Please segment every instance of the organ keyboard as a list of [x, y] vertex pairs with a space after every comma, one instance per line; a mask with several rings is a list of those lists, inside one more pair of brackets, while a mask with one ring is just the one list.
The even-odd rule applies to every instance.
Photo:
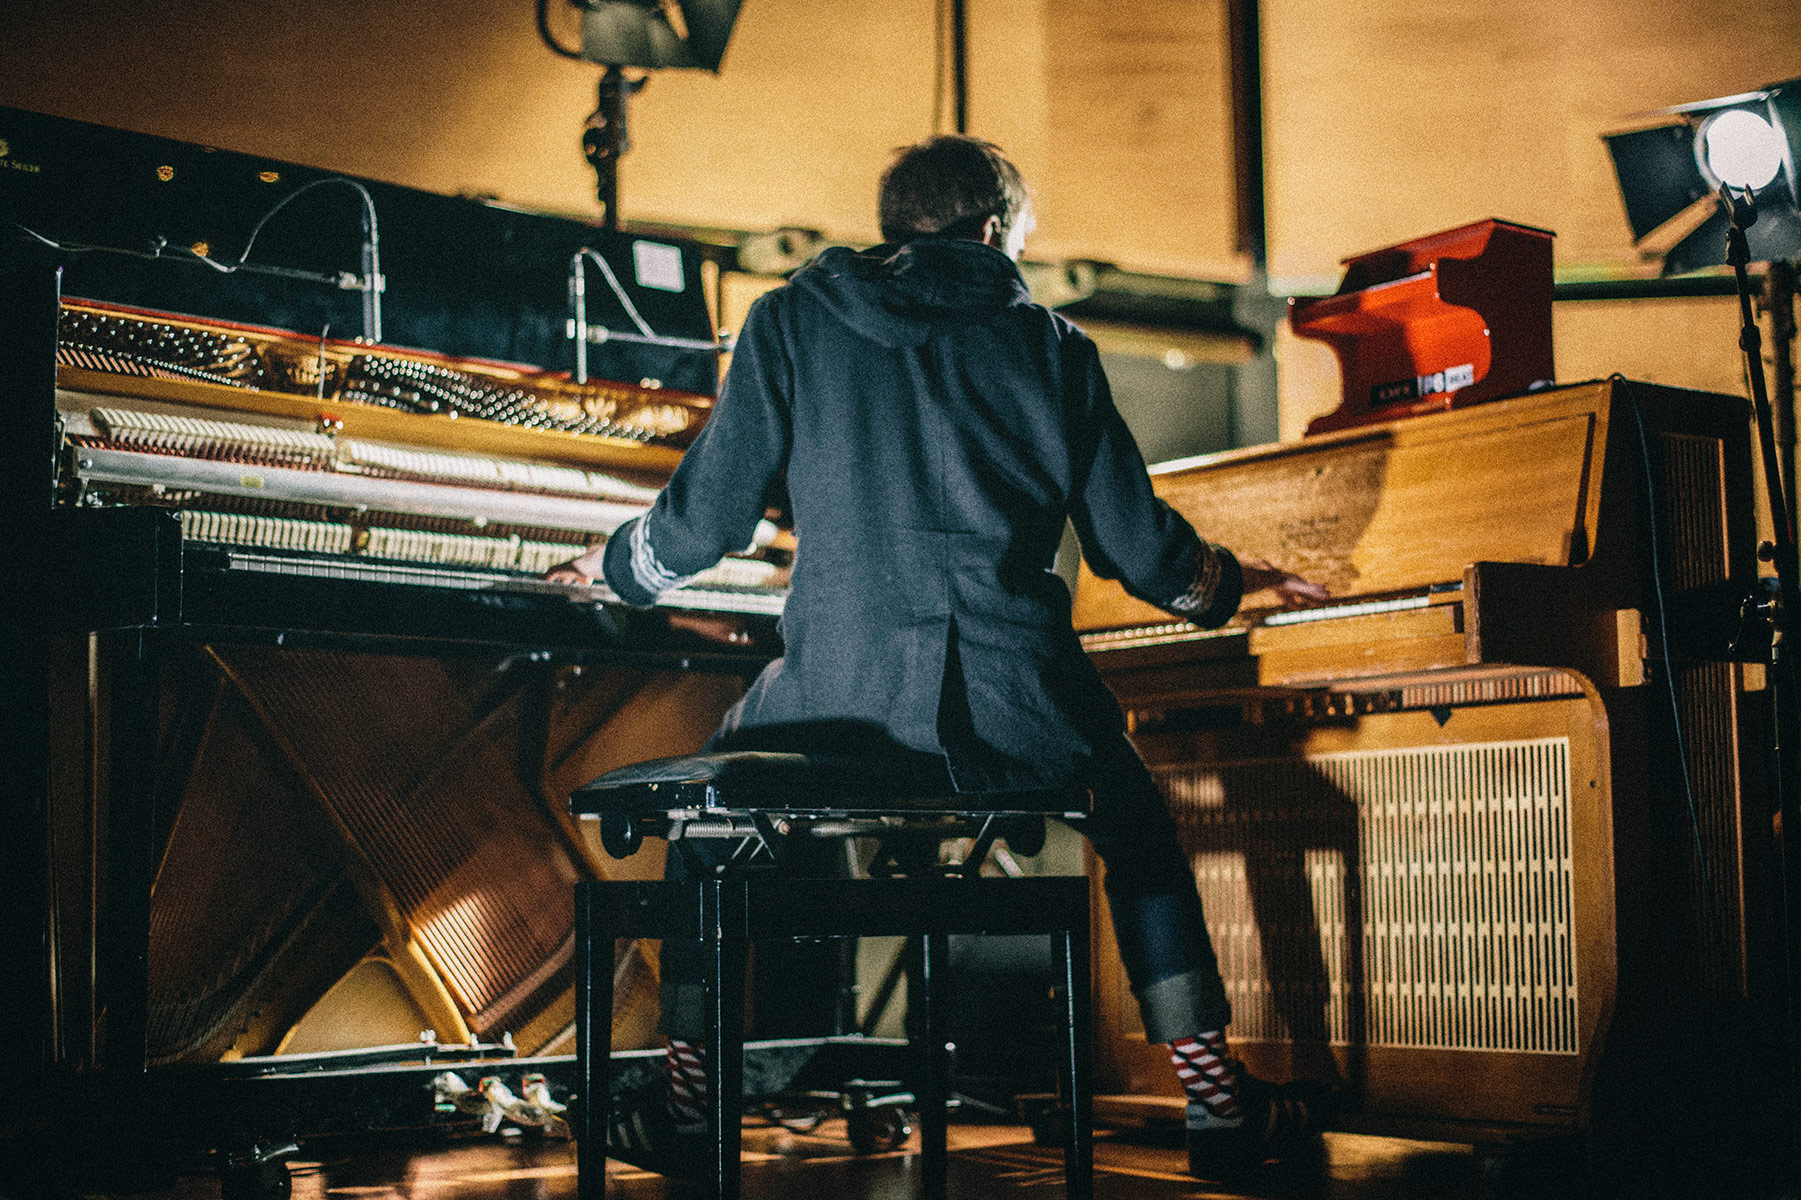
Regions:
[[[1282, 611], [1255, 593], [1227, 628], [1202, 632], [1084, 572], [1073, 611], [1084, 644], [1127, 710], [1133, 738], [1162, 784], [1196, 871], [1234, 1010], [1233, 1044], [1257, 1074], [1339, 1077], [1365, 1120], [1466, 1122], [1499, 1129], [1587, 1127], [1662, 1050], [1652, 1031], [1672, 1013], [1733, 1012], [1777, 987], [1769, 865], [1771, 830], [1763, 783], [1763, 668], [1733, 646], [1739, 603], [1756, 577], [1746, 407], [1743, 400], [1611, 380], [1552, 389], [1456, 410], [1169, 464], [1154, 471], [1155, 489], [1209, 538], [1329, 586], [1334, 598], [1312, 610]], [[1108, 951], [1097, 971], [1102, 1057], [1120, 1090], [1163, 1090], [1167, 1067], [1139, 1041], [1132, 1001]]]

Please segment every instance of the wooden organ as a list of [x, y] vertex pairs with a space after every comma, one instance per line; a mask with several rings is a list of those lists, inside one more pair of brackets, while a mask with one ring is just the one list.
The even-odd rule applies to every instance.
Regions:
[[[1463, 409], [1173, 463], [1154, 470], [1157, 491], [1209, 538], [1327, 585], [1334, 599], [1315, 610], [1275, 611], [1257, 594], [1228, 628], [1202, 633], [1084, 573], [1076, 597], [1077, 629], [1129, 713], [1134, 739], [1161, 781], [1192, 857], [1235, 1013], [1233, 1044], [1257, 1074], [1338, 1077], [1366, 1116], [1539, 1129], [1586, 1126], [1610, 1083], [1659, 1051], [1642, 1038], [1648, 1017], [1767, 995], [1775, 985], [1760, 665], [1736, 660], [1737, 596], [1756, 575], [1746, 405], [1740, 399], [1613, 380], [1546, 390]], [[1119, 1089], [1153, 1094], [1168, 1086], [1160, 1048], [1145, 1048], [1116, 957], [1096, 955], [1101, 1056]]]

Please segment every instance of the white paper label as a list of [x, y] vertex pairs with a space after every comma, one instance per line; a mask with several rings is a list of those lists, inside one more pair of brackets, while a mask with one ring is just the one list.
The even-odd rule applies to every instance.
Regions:
[[681, 253], [678, 247], [640, 240], [633, 243], [633, 253], [636, 281], [639, 286], [680, 293], [685, 287]]

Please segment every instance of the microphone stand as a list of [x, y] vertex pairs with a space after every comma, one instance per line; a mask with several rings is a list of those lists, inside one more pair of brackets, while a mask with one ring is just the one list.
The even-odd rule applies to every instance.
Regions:
[[584, 154], [596, 173], [597, 197], [603, 208], [603, 227], [613, 232], [619, 229], [618, 198], [618, 169], [620, 157], [630, 148], [627, 120], [628, 100], [648, 82], [648, 76], [632, 81], [627, 80], [620, 66], [609, 64], [599, 83], [597, 109], [586, 119], [582, 139]]
[[[573, 341], [574, 364], [570, 379], [577, 384], [589, 383], [589, 342], [619, 341], [689, 350], [702, 350], [716, 353], [731, 349], [731, 341], [722, 339], [707, 340], [658, 334], [645, 322], [604, 257], [594, 248], [583, 246], [571, 257], [568, 280], [569, 314], [566, 330]], [[586, 263], [590, 260], [599, 267], [618, 303], [640, 332], [635, 334], [591, 323], [587, 316]]]
[[1749, 612], [1763, 622], [1772, 634], [1768, 681], [1769, 751], [1781, 831], [1779, 864], [1791, 1082], [1801, 1082], [1801, 936], [1801, 720], [1801, 648], [1790, 644], [1786, 628], [1801, 612], [1796, 544], [1784, 488], [1795, 483], [1782, 477], [1772, 408], [1763, 371], [1761, 331], [1754, 316], [1748, 270], [1750, 260], [1746, 232], [1758, 217], [1752, 194], [1735, 195], [1729, 186], [1721, 186], [1721, 199], [1729, 216], [1726, 257], [1734, 272], [1741, 315], [1740, 347], [1746, 359], [1774, 539], [1759, 552], [1776, 570], [1775, 600], [1760, 599], [1757, 591], [1747, 603]]

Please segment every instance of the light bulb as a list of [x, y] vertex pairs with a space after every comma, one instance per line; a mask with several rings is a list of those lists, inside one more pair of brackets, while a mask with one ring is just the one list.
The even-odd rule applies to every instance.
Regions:
[[1732, 188], [1754, 192], [1770, 183], [1780, 169], [1782, 158], [1782, 139], [1768, 122], [1753, 112], [1743, 109], [1729, 109], [1709, 117], [1702, 125], [1699, 138], [1704, 168], [1718, 181]]

